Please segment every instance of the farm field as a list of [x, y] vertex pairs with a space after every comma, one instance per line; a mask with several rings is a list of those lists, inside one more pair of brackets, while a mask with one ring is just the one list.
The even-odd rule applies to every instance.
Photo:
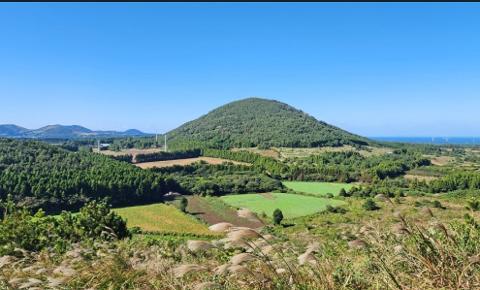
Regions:
[[113, 209], [122, 217], [127, 220], [127, 227], [139, 227], [145, 231], [160, 233], [189, 234], [200, 235], [210, 235], [215, 234], [208, 230], [207, 226], [201, 223], [193, 218], [186, 215], [172, 205], [160, 204], [161, 203], [149, 205]]
[[221, 198], [213, 197], [190, 196], [188, 199], [188, 205], [187, 209], [188, 213], [196, 216], [201, 219], [205, 222], [211, 225], [222, 222], [227, 222], [232, 224], [236, 226], [256, 228], [262, 227], [263, 223], [259, 220], [253, 220], [239, 217], [235, 209], [226, 204]]
[[325, 195], [329, 193], [333, 194], [334, 196], [338, 196], [339, 191], [343, 188], [347, 191], [354, 186], [353, 184], [341, 183], [317, 182], [306, 182], [290, 181], [286, 181], [282, 183], [287, 187], [296, 191], [306, 193], [318, 195]]
[[236, 152], [242, 151], [246, 151], [261, 155], [261, 156], [274, 158], [275, 159], [279, 159], [280, 157], [280, 155], [278, 151], [273, 149], [260, 149], [256, 147], [251, 147], [253, 148], [232, 148], [231, 151]]
[[285, 218], [291, 218], [308, 215], [324, 210], [327, 205], [337, 206], [345, 203], [342, 201], [295, 194], [279, 193], [268, 193], [266, 194], [247, 194], [229, 195], [221, 197], [221, 199], [231, 206], [241, 208], [247, 208], [259, 214], [264, 213], [268, 216], [272, 216], [274, 210], [278, 208], [282, 211]]
[[220, 158], [208, 157], [197, 157], [195, 158], [177, 159], [173, 160], [159, 161], [139, 163], [133, 164], [139, 167], [144, 169], [153, 168], [158, 168], [169, 167], [177, 165], [183, 166], [192, 164], [199, 161], [204, 161], [210, 164], [221, 164], [225, 162], [230, 162], [235, 164], [244, 165], [250, 165], [249, 163], [239, 162]]
[[282, 147], [274, 148], [275, 151], [279, 153], [280, 159], [293, 158], [300, 158], [309, 156], [316, 155], [328, 152], [340, 152], [355, 151], [367, 157], [370, 156], [376, 156], [383, 155], [393, 150], [391, 148], [381, 147], [383, 148], [377, 147], [368, 146], [364, 149], [359, 150], [352, 146], [348, 145], [343, 145], [345, 146], [333, 147], [307, 148], [296, 148]]

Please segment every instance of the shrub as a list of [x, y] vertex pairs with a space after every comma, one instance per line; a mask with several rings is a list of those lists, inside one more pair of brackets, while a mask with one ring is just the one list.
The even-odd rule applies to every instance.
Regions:
[[182, 212], [186, 212], [186, 209], [188, 205], [188, 201], [187, 198], [183, 197], [182, 197], [180, 201], [180, 209]]
[[334, 213], [338, 213], [343, 214], [347, 212], [347, 210], [341, 207], [334, 207], [330, 205], [327, 205], [326, 208], [326, 212]]
[[283, 218], [283, 214], [281, 210], [279, 209], [275, 209], [273, 213], [273, 221], [275, 225], [279, 225], [282, 221], [284, 217]]
[[113, 236], [120, 239], [127, 237], [130, 235], [125, 222], [122, 218], [110, 209], [104, 201], [102, 202], [93, 201], [82, 207], [78, 215], [75, 215], [76, 225], [80, 233], [79, 238], [85, 238], [94, 239], [101, 237], [106, 240], [109, 240]]
[[347, 197], [349, 196], [344, 188], [341, 188], [339, 192], [339, 196], [343, 197]]
[[475, 199], [470, 199], [472, 200], [467, 201], [467, 206], [466, 208], [473, 211], [479, 211], [480, 209], [480, 201]]
[[434, 201], [433, 202], [433, 207], [435, 208], [444, 209], [446, 208], [442, 205], [440, 201], [436, 200]]
[[73, 243], [86, 242], [91, 242], [99, 240], [107, 241], [129, 237], [130, 233], [127, 229], [125, 221], [110, 209], [104, 201], [100, 202], [91, 202], [86, 204], [76, 216], [70, 212], [63, 212], [58, 216], [45, 216], [44, 212], [40, 210], [33, 214], [24, 207], [18, 207], [14, 203], [10, 196], [6, 201], [0, 203], [0, 209], [2, 207], [3, 217], [0, 221], [0, 255], [8, 255], [13, 253], [15, 248], [19, 248], [31, 251], [39, 251], [43, 249], [49, 249], [58, 252], [65, 252]]
[[380, 207], [370, 198], [366, 200], [362, 206], [365, 210], [372, 211], [380, 209]]

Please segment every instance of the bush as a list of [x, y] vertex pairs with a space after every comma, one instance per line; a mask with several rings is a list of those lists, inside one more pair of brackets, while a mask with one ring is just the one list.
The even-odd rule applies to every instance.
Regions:
[[339, 192], [339, 196], [343, 197], [347, 197], [349, 196], [344, 188], [341, 188]]
[[366, 200], [362, 206], [365, 210], [370, 211], [372, 211], [380, 209], [380, 207], [370, 198]]
[[467, 206], [466, 208], [472, 211], [479, 211], [480, 209], [480, 201], [475, 199], [470, 199], [472, 200], [467, 201]]
[[93, 201], [88, 203], [80, 210], [79, 214], [74, 216], [76, 221], [76, 225], [80, 231], [79, 238], [85, 238], [94, 239], [101, 237], [105, 240], [109, 240], [113, 237], [120, 239], [122, 239], [129, 236], [130, 234], [127, 228], [126, 223], [121, 217], [114, 212], [110, 210], [105, 201], [99, 202]]
[[444, 209], [446, 208], [442, 205], [440, 201], [436, 200], [434, 201], [433, 202], [433, 207], [435, 208]]
[[188, 205], [188, 201], [187, 198], [183, 197], [182, 197], [180, 201], [180, 209], [182, 212], [186, 212], [186, 209]]
[[46, 216], [42, 210], [37, 211], [34, 215], [24, 207], [18, 207], [14, 203], [10, 196], [6, 201], [0, 203], [0, 208], [2, 209], [3, 217], [0, 222], [0, 255], [8, 255], [13, 253], [15, 248], [19, 248], [31, 251], [39, 251], [43, 249], [49, 249], [58, 252], [65, 252], [73, 243], [86, 242], [93, 242], [99, 240], [107, 241], [129, 237], [130, 233], [127, 229], [125, 221], [115, 213], [111, 211], [105, 202], [91, 202], [86, 204], [76, 216], [70, 212], [62, 212], [60, 216]]
[[328, 205], [327, 204], [325, 212], [326, 211], [327, 212], [334, 213], [338, 213], [343, 214], [347, 212], [347, 210], [341, 207], [334, 207], [330, 205]]
[[282, 221], [284, 217], [283, 218], [283, 214], [281, 210], [279, 209], [275, 209], [275, 211], [273, 213], [273, 221], [275, 225], [279, 225]]

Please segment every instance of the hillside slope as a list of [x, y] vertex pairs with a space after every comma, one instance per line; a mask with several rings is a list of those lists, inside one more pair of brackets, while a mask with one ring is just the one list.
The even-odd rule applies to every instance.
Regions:
[[2, 124], [4, 125], [0, 125], [0, 136], [2, 136], [8, 137], [6, 136], [15, 137], [21, 136], [30, 130], [27, 129], [13, 124], [12, 124]]
[[161, 176], [150, 171], [143, 170], [124, 162], [117, 161], [103, 155], [86, 152], [70, 152], [55, 146], [40, 142], [32, 141], [23, 141], [0, 138], [0, 199], [4, 199], [10, 193], [17, 202], [32, 208], [42, 208], [48, 212], [57, 212], [64, 209], [76, 209], [88, 200], [108, 197], [113, 205], [130, 205], [161, 201], [164, 193], [178, 189], [177, 184], [172, 180], [167, 181]]
[[369, 143], [368, 139], [350, 133], [318, 120], [307, 114], [284, 103], [278, 101], [255, 98], [250, 98], [233, 102], [220, 107], [197, 119], [186, 123], [178, 128], [168, 133], [169, 140], [173, 144], [193, 142], [203, 143], [213, 147], [221, 148], [242, 147], [252, 147], [256, 146], [265, 147], [275, 146], [280, 147], [306, 147], [352, 145], [358, 144], [365, 145]]

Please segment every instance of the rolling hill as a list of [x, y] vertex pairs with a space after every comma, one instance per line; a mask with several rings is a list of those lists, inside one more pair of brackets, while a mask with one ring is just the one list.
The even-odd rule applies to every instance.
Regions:
[[63, 125], [50, 125], [42, 127], [38, 129], [28, 129], [12, 124], [6, 124], [4, 125], [0, 125], [0, 137], [19, 138], [55, 139], [69, 139], [95, 137], [129, 137], [146, 136], [150, 135], [135, 129], [127, 130], [123, 132], [115, 131], [94, 131], [84, 127], [76, 125], [71, 125], [67, 126]]
[[164, 193], [178, 188], [176, 182], [171, 180], [167, 181], [161, 175], [135, 167], [130, 164], [114, 160], [104, 155], [87, 152], [72, 152], [47, 143], [30, 140], [20, 140], [0, 138], [0, 199], [5, 200], [10, 193], [15, 201], [30, 208], [42, 208], [48, 212], [57, 212], [68, 209], [77, 209], [89, 200], [107, 198], [111, 204], [120, 206], [156, 202], [161, 201]]
[[371, 141], [363, 137], [355, 135], [341, 129], [318, 120], [311, 116], [282, 102], [258, 98], [247, 98], [224, 105], [195, 120], [188, 122], [168, 133], [170, 144], [194, 142], [202, 143], [212, 147], [222, 148], [243, 147], [269, 147], [273, 146], [280, 147], [308, 147], [354, 145], [368, 145]]
[[0, 125], [0, 137], [17, 137], [22, 135], [29, 131], [28, 129], [16, 125], [10, 124], [3, 124], [5, 125]]

